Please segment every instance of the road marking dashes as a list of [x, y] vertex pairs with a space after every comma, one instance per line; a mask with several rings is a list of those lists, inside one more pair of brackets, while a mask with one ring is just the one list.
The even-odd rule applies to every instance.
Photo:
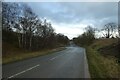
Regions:
[[12, 78], [23, 73], [24, 73], [37, 67], [41, 65], [38, 65], [40, 64], [36, 65], [32, 67], [20, 72], [9, 77], [7, 78]]
[[52, 58], [49, 60], [53, 60], [59, 56], [57, 56]]
[[57, 56], [56, 56], [50, 59], [51, 60], [53, 60], [57, 58], [58, 57], [62, 56], [64, 54]]

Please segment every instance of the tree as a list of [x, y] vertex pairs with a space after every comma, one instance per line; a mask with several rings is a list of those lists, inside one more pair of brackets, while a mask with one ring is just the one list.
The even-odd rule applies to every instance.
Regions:
[[2, 22], [2, 1], [0, 1], [0, 30], [1, 32]]
[[16, 30], [17, 32], [16, 34], [18, 35], [19, 47], [21, 46], [20, 43], [20, 35], [17, 33], [20, 33], [21, 28], [20, 27], [19, 23], [19, 19], [21, 12], [21, 8], [18, 3], [8, 3], [10, 2], [7, 3], [3, 2], [2, 5], [3, 8], [2, 11], [3, 9], [2, 14], [2, 20], [3, 28], [2, 29], [7, 31], [11, 31]]
[[118, 35], [120, 39], [120, 24], [118, 24]]
[[54, 30], [51, 24], [52, 23], [47, 23], [47, 22], [46, 18], [43, 23], [42, 27], [43, 33], [42, 31], [43, 43], [43, 47], [49, 46], [48, 45], [51, 43], [50, 40], [51, 42], [50, 37], [54, 35]]
[[113, 38], [113, 34], [116, 29], [117, 29], [117, 25], [115, 23], [111, 22], [112, 23], [107, 23], [107, 24], [103, 26], [105, 27], [101, 30], [105, 32], [103, 34], [106, 38], [110, 38], [112, 36]]
[[22, 39], [22, 44], [24, 48], [26, 48], [31, 49], [32, 45], [32, 38], [34, 34], [35, 29], [36, 31], [36, 26], [38, 22], [38, 19], [35, 13], [33, 13], [32, 9], [28, 6], [25, 4], [23, 6], [23, 17], [21, 17], [20, 21], [22, 29], [22, 34], [23, 32]]
[[73, 38], [73, 41], [77, 44], [81, 46], [89, 45], [94, 41], [95, 37], [95, 28], [90, 27], [92, 26], [88, 26], [84, 29], [87, 30], [82, 34], [77, 37], [78, 38]]
[[[58, 45], [59, 43], [65, 45], [67, 44], [69, 40], [67, 36], [62, 35], [58, 36], [57, 35], [55, 32], [53, 26], [52, 28], [52, 24], [45, 19], [44, 21], [41, 21], [38, 17], [32, 10], [29, 6], [24, 3], [3, 3], [3, 9], [4, 7], [3, 11], [4, 11], [2, 15], [3, 15], [3, 27], [4, 25], [3, 30], [6, 30], [4, 31], [3, 31], [5, 36], [4, 35], [4, 40], [8, 41], [8, 40], [14, 38], [12, 39], [16, 39], [13, 42], [15, 41], [15, 44], [17, 41], [19, 48], [23, 48], [25, 50], [36, 50], [46, 48], [53, 48], [57, 46], [55, 45], [59, 46], [61, 45]], [[11, 34], [7, 40], [5, 39], [9, 34]], [[13, 31], [10, 31], [11, 30]]]
[[14, 27], [16, 22], [18, 22], [18, 17], [21, 11], [20, 10], [19, 4], [15, 3], [11, 3], [9, 2], [7, 3], [3, 2], [2, 5], [2, 17], [3, 15], [2, 20], [3, 29], [5, 30], [12, 31], [12, 30]]
[[69, 41], [68, 37], [64, 35], [59, 33], [58, 35], [57, 33], [57, 42], [61, 44], [62, 45], [67, 45]]

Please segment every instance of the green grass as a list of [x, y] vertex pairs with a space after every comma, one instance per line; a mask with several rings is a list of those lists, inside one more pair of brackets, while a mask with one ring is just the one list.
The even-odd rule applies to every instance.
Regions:
[[120, 68], [120, 64], [119, 66], [116, 61], [117, 59], [115, 57], [111, 56], [107, 55], [109, 56], [104, 56], [100, 54], [102, 53], [98, 52], [98, 49], [107, 45], [107, 46], [113, 42], [112, 40], [99, 40], [97, 41], [96, 41], [90, 46], [86, 48], [87, 54], [88, 63], [90, 72], [91, 78], [118, 78], [120, 74], [120, 70], [119, 72]]
[[22, 60], [35, 57], [46, 55], [59, 51], [66, 49], [63, 47], [59, 47], [61, 48], [49, 49], [44, 50], [33, 52], [23, 52], [18, 54], [14, 53], [16, 54], [11, 54], [4, 57], [2, 57], [2, 64], [5, 64], [13, 62]]

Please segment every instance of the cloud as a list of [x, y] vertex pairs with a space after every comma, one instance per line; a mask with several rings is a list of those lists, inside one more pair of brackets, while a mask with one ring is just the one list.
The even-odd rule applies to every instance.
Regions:
[[[118, 10], [117, 12], [118, 6], [119, 5], [115, 2], [76, 2], [78, 3], [74, 2], [73, 3], [71, 2], [62, 2], [56, 3], [58, 2], [52, 3], [49, 2], [45, 3], [47, 2], [43, 2], [41, 3], [29, 3], [30, 7], [31, 5], [33, 9], [39, 16], [43, 17], [45, 16], [54, 21], [61, 23], [72, 23], [70, 22], [75, 23], [76, 21], [76, 23], [81, 21], [85, 19], [89, 20], [90, 19], [97, 20], [97, 21], [104, 18], [107, 18], [112, 17], [112, 18], [110, 19], [114, 19], [117, 18]], [[113, 18], [112, 16], [113, 16], [114, 16]]]
[[75, 37], [73, 36], [78, 36], [78, 35], [83, 33], [83, 28], [87, 25], [92, 25], [93, 27], [102, 28], [105, 24], [109, 22], [113, 22], [117, 23], [118, 11], [118, 3], [116, 2], [42, 2], [38, 3], [27, 3], [40, 18], [44, 18], [45, 17], [51, 21], [53, 25], [54, 29], [55, 28], [57, 33], [61, 33], [65, 34], [70, 38]]
[[68, 36], [69, 39], [72, 39], [73, 37], [77, 37], [78, 35], [83, 33], [84, 32], [84, 28], [88, 26], [84, 24], [70, 24], [58, 23], [60, 24], [56, 23], [53, 23], [52, 25], [57, 33], [61, 33]]
[[12, 2], [118, 2], [120, 0], [5, 0], [3, 1]]

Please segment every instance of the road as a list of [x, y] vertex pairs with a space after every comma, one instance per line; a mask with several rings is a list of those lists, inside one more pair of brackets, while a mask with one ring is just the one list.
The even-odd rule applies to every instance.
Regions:
[[2, 73], [3, 78], [87, 78], [91, 77], [89, 75], [88, 66], [86, 58], [85, 50], [86, 49], [75, 46], [69, 46], [71, 47], [66, 47], [66, 49], [62, 51], [57, 52], [47, 55], [33, 58], [17, 62], [9, 64], [3, 65], [2, 68]]

